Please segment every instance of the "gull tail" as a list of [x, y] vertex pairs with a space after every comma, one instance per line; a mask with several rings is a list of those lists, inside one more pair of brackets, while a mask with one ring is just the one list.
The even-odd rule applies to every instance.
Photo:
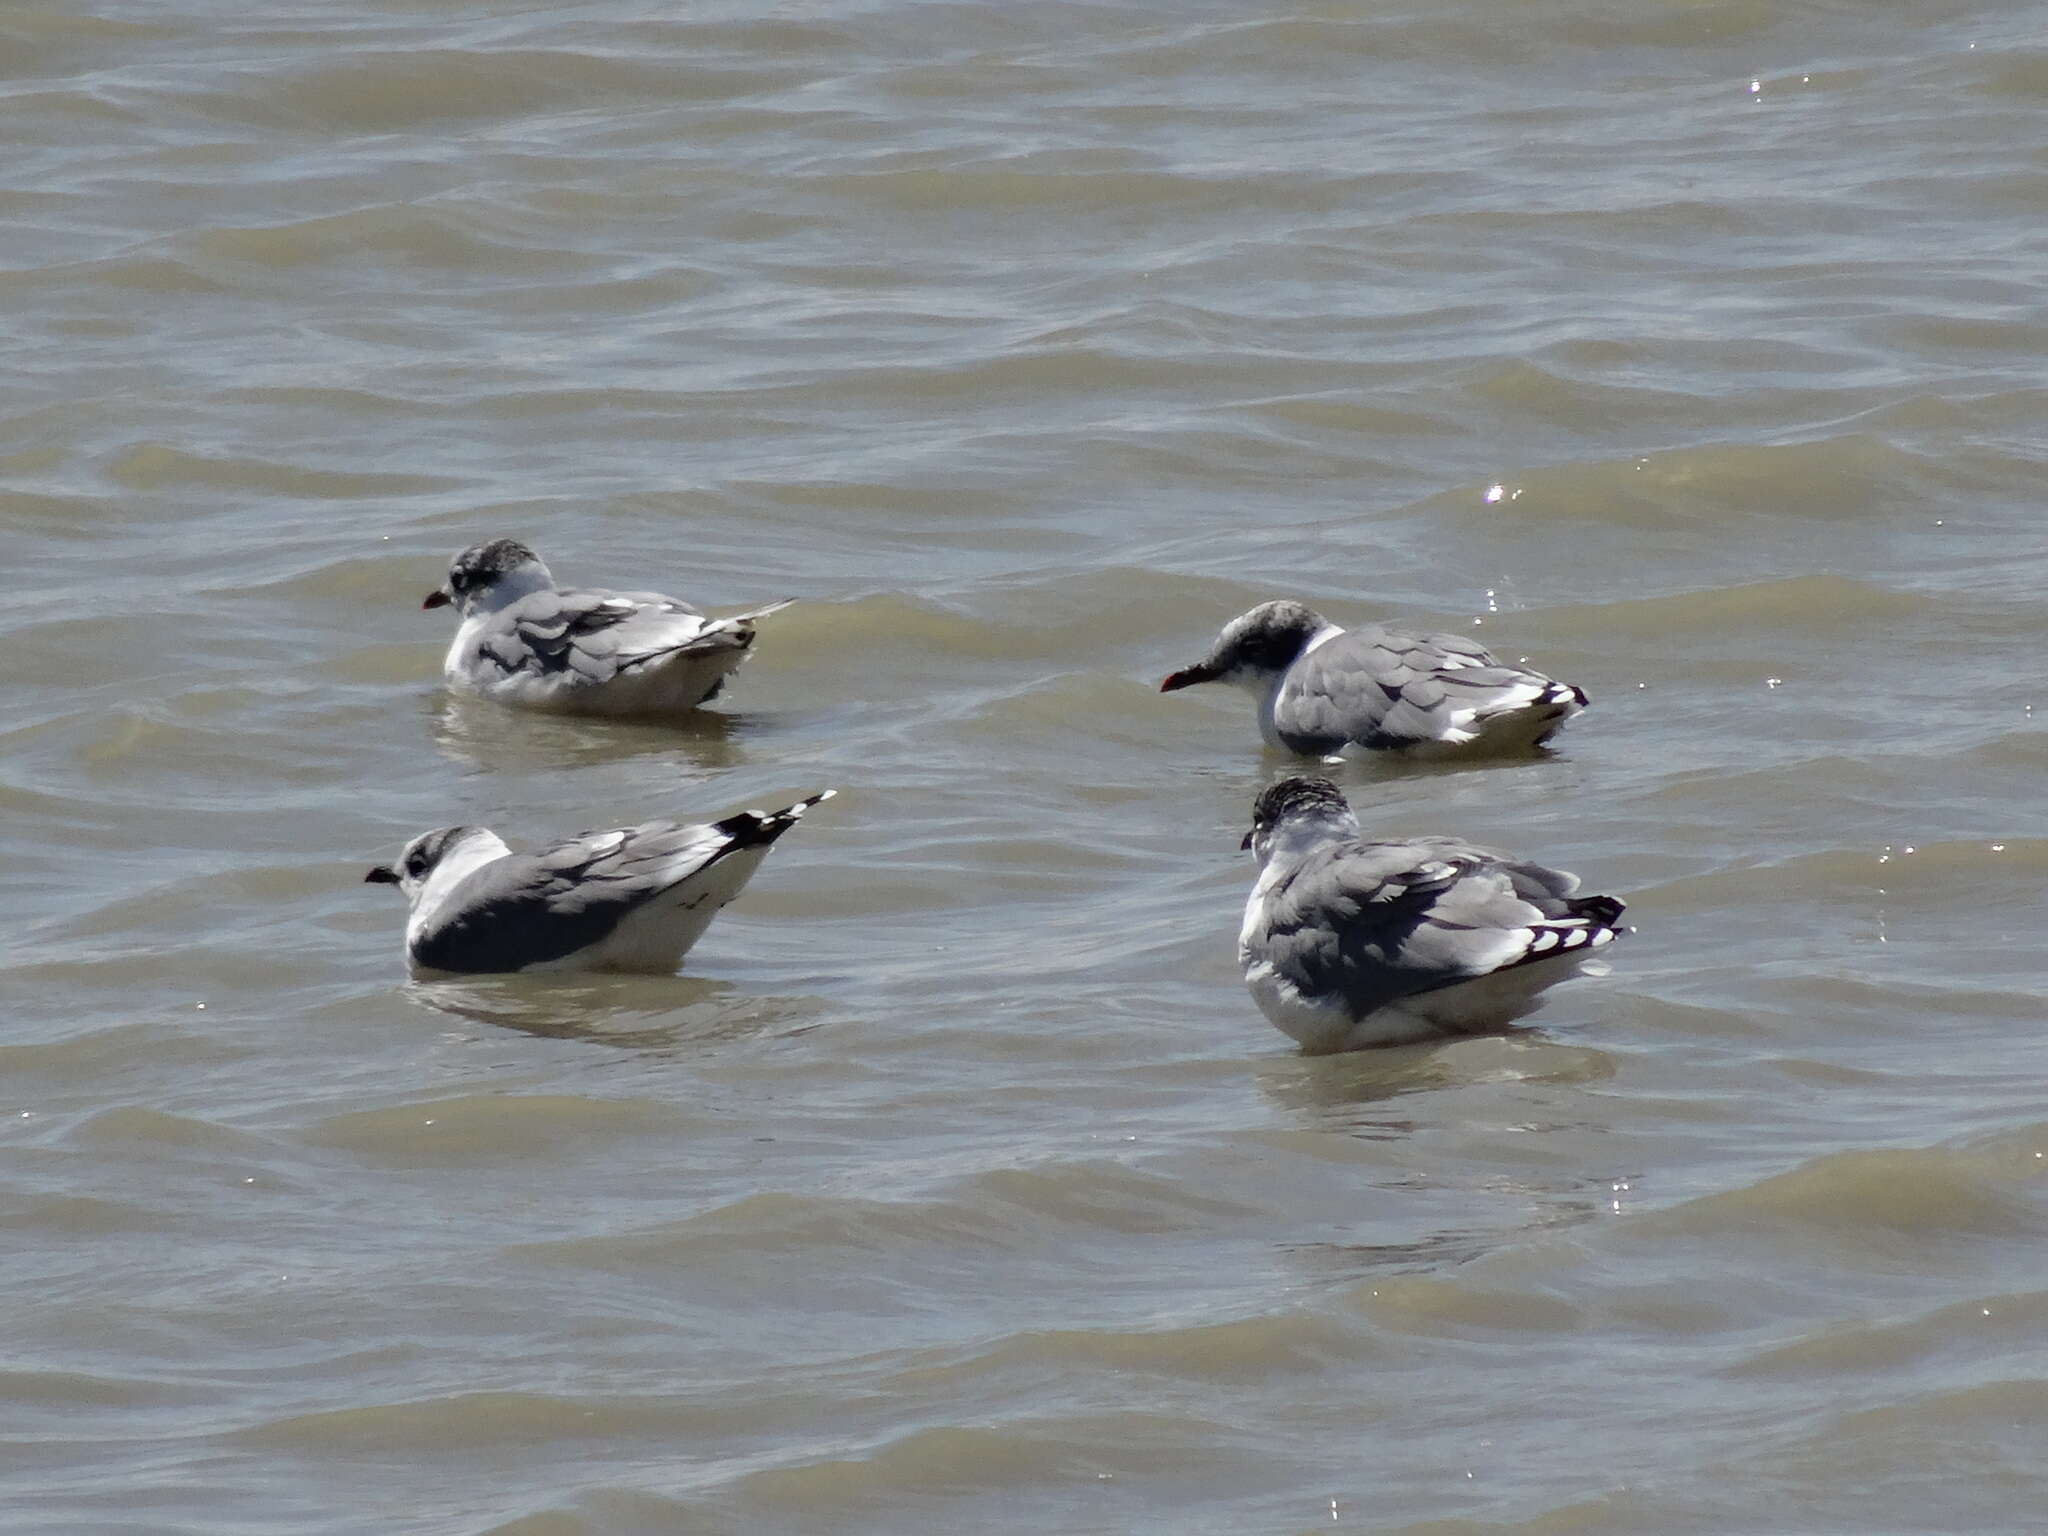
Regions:
[[1567, 954], [1588, 952], [1599, 948], [1632, 931], [1619, 923], [1626, 906], [1619, 899], [1604, 894], [1570, 899], [1562, 903], [1569, 915], [1528, 925], [1529, 944], [1524, 953], [1501, 969], [1505, 971], [1529, 966]]
[[767, 812], [750, 809], [736, 813], [713, 824], [714, 830], [731, 841], [727, 852], [772, 843], [791, 828], [809, 809], [835, 796], [838, 791], [829, 788], [777, 811]]
[[685, 648], [696, 650], [730, 648], [751, 649], [756, 637], [754, 621], [792, 605], [795, 599], [782, 599], [742, 612], [707, 620], [705, 630]]
[[[722, 652], [750, 652], [756, 638], [754, 620], [792, 605], [795, 599], [784, 599], [736, 614], [706, 619], [700, 629], [688, 639], [634, 658], [625, 666], [636, 666], [673, 657], [706, 657]], [[715, 684], [711, 692], [697, 702], [707, 702], [719, 689]]]

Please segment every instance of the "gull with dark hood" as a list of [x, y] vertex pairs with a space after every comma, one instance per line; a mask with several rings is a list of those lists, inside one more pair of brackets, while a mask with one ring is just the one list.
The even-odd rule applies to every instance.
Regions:
[[1298, 601], [1274, 601], [1256, 607], [1227, 624], [1205, 657], [1168, 675], [1159, 686], [1166, 693], [1209, 682], [1227, 683], [1253, 695], [1261, 735], [1270, 746], [1306, 756], [1431, 747], [1475, 752], [1524, 750], [1544, 743], [1587, 703], [1583, 691], [1522, 666], [1500, 662], [1487, 650], [1461, 637], [1376, 624], [1346, 631]]
[[1240, 935], [1239, 958], [1253, 999], [1273, 1024], [1314, 1054], [1494, 1031], [1538, 1007], [1543, 990], [1580, 972], [1589, 957], [1619, 936], [1623, 902], [1606, 895], [1579, 896], [1577, 876], [1448, 838], [1369, 842], [1337, 785], [1317, 776], [1281, 779], [1258, 796], [1246, 841], [1261, 862]]

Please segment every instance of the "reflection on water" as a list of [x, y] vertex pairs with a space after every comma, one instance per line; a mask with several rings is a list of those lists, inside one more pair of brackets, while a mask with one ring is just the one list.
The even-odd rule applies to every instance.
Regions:
[[1512, 1026], [1496, 1035], [1326, 1056], [1282, 1058], [1263, 1065], [1259, 1075], [1261, 1089], [1274, 1103], [1296, 1112], [1306, 1112], [1315, 1126], [1370, 1137], [1404, 1133], [1408, 1123], [1354, 1115], [1351, 1111], [1407, 1094], [1489, 1083], [1530, 1082], [1572, 1084], [1605, 1081], [1618, 1069], [1615, 1057], [1597, 1048], [1561, 1044], [1535, 1028]]
[[771, 725], [768, 717], [739, 715], [715, 709], [696, 709], [672, 721], [616, 721], [518, 710], [443, 689], [427, 698], [424, 707], [431, 735], [442, 751], [465, 771], [521, 773], [596, 765], [655, 755], [670, 755], [705, 776], [739, 765], [748, 759], [740, 743]]
[[1320, 759], [1312, 770], [1297, 756], [1267, 748], [1264, 755], [1271, 768], [1293, 773], [1312, 771], [1331, 778], [1349, 791], [1354, 786], [1366, 791], [1398, 781], [1480, 778], [1503, 790], [1515, 789], [1546, 770], [1553, 779], [1562, 765], [1568, 765], [1573, 759], [1568, 743], [1478, 755], [1468, 750], [1432, 752], [1419, 749], [1399, 752], [1370, 752]]
[[437, 1011], [537, 1037], [583, 1041], [626, 1049], [646, 1050], [800, 1032], [813, 1026], [822, 1005], [816, 998], [760, 997], [721, 979], [680, 975], [669, 977], [613, 976], [576, 973], [566, 976], [504, 976], [408, 982], [403, 990], [410, 1001]]
[[1368, 1138], [1405, 1135], [1413, 1128], [1409, 1121], [1383, 1119], [1351, 1112], [1408, 1094], [1442, 1088], [1457, 1080], [1454, 1065], [1443, 1058], [1447, 1047], [1440, 1041], [1319, 1057], [1291, 1056], [1263, 1063], [1258, 1074], [1259, 1088], [1270, 1101], [1301, 1116], [1315, 1127], [1337, 1129]]

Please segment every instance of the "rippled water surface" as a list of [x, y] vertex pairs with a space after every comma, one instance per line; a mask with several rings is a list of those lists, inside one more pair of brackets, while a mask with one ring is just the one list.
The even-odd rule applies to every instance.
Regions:
[[[0, 1521], [11, 1531], [595, 1536], [680, 1532], [1834, 1533], [2040, 1530], [2048, 1360], [2041, 635], [2048, 6], [1564, 0], [698, 5], [118, 1], [1, 9], [0, 516], [10, 560], [0, 792], [5, 971]], [[1276, 771], [1239, 697], [1154, 691], [1232, 615], [1270, 596], [1465, 629], [1586, 688], [1594, 705], [1542, 761], [1340, 770], [1370, 828], [1454, 833], [1542, 856], [1629, 898], [1640, 932], [1519, 1036], [1308, 1061], [1256, 1015], [1234, 965], [1249, 798]], [[528, 840], [667, 813], [711, 813], [838, 784], [674, 977], [407, 983], [398, 904], [360, 874], [421, 828], [472, 820]], [[792, 596], [725, 702], [679, 730], [513, 717], [440, 691], [446, 615], [417, 611], [455, 548], [493, 534], [528, 538], [568, 581], [664, 587], [716, 608]]]

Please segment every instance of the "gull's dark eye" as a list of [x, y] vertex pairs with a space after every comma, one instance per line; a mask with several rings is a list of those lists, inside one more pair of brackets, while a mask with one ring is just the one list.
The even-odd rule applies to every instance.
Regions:
[[426, 872], [427, 862], [423, 854], [418, 852], [414, 852], [406, 858], [404, 866], [407, 875], [414, 878], [418, 878]]

